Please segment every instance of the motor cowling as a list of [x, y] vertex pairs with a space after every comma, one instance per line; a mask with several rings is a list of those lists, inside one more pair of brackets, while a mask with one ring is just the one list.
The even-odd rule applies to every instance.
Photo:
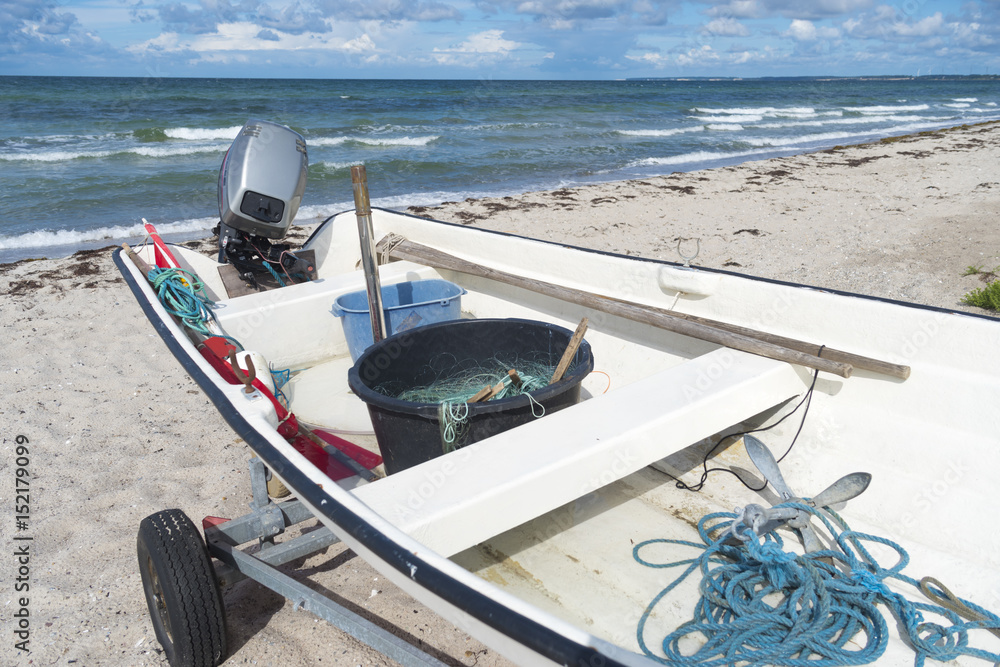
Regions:
[[271, 242], [284, 238], [297, 212], [303, 196], [307, 177], [308, 159], [305, 140], [301, 135], [285, 126], [263, 120], [248, 120], [225, 155], [219, 174], [219, 263], [234, 265], [243, 279], [252, 286], [260, 288], [260, 277], [267, 281], [269, 275], [281, 286], [286, 280], [315, 279], [315, 268], [311, 260], [290, 252], [290, 245]]
[[270, 239], [280, 239], [285, 236], [298, 210], [306, 185], [308, 162], [306, 143], [301, 135], [285, 126], [263, 120], [248, 120], [225, 155], [220, 171], [219, 184], [220, 219], [223, 225], [250, 235]]

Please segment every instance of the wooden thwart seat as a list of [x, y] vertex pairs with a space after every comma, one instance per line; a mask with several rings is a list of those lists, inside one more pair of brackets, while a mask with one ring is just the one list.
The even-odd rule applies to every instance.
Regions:
[[438, 553], [449, 556], [561, 506], [701, 440], [790, 399], [807, 389], [803, 377], [789, 364], [722, 347], [624, 387], [357, 489], [353, 493], [392, 523]]

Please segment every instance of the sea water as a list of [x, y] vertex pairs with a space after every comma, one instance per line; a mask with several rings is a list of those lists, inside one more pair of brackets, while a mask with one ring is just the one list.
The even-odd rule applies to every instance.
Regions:
[[271, 120], [291, 127], [306, 137], [309, 159], [308, 183], [297, 222], [312, 222], [353, 206], [349, 167], [366, 164], [373, 205], [400, 210], [412, 206], [696, 170], [945, 127], [1000, 119], [1000, 92], [994, 79], [962, 78], [561, 81], [429, 80], [285, 80], [43, 77], [0, 77], [0, 263], [27, 257], [62, 256], [78, 249], [141, 239], [143, 217], [171, 239], [207, 237], [218, 220], [218, 173], [225, 151], [247, 119]]

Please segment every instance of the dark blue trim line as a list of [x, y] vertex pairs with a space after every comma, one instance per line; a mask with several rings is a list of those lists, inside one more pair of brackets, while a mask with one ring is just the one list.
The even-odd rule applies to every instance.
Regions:
[[113, 259], [144, 312], [170, 351], [188, 374], [202, 389], [237, 435], [244, 439], [265, 464], [286, 480], [312, 506], [322, 509], [325, 516], [395, 569], [455, 607], [550, 660], [560, 664], [576, 667], [628, 667], [592, 648], [583, 646], [516, 612], [446, 575], [410, 552], [401, 548], [354, 513], [321, 492], [304, 474], [293, 466], [241, 416], [225, 395], [185, 351], [181, 344], [162, 322], [129, 270], [119, 248], [114, 251]]

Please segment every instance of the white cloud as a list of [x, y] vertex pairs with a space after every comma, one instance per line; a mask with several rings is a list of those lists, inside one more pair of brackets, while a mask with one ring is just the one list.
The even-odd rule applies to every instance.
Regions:
[[179, 47], [180, 41], [179, 33], [166, 31], [161, 33], [157, 36], [144, 42], [127, 46], [126, 50], [134, 53], [161, 52], [172, 52], [185, 50]]
[[549, 29], [560, 30], [611, 23], [621, 26], [630, 24], [646, 27], [667, 24], [669, 12], [675, 9], [674, 4], [657, 0], [483, 0], [476, 3], [480, 8], [487, 7], [494, 12], [506, 11], [531, 17]]
[[757, 54], [749, 51], [743, 51], [743, 52], [735, 54], [732, 60], [733, 64], [745, 64], [752, 61], [756, 59]]
[[64, 57], [71, 61], [78, 61], [83, 57], [112, 55], [113, 50], [96, 32], [80, 22], [76, 13], [66, 11], [53, 0], [6, 0], [0, 3], [0, 58], [11, 56], [19, 66], [34, 59], [28, 54], [43, 53]]
[[558, 31], [566, 31], [574, 29], [577, 24], [573, 21], [567, 19], [555, 18], [550, 18], [545, 25], [551, 30]]
[[250, 59], [246, 53], [236, 52], [216, 52], [210, 53], [200, 54], [198, 58], [189, 60], [187, 64], [194, 65], [198, 65], [208, 63], [224, 65], [243, 64], [249, 63]]
[[897, 43], [908, 42], [918, 43], [920, 47], [928, 49], [935, 48], [948, 38], [954, 47], [973, 49], [994, 47], [997, 41], [977, 22], [947, 22], [941, 12], [915, 20], [908, 16], [897, 12], [896, 8], [882, 5], [870, 16], [863, 14], [843, 22], [842, 27], [845, 33], [851, 37], [859, 39], [878, 40]]
[[703, 27], [703, 32], [718, 36], [747, 36], [751, 33], [746, 26], [738, 21], [730, 17], [722, 17], [712, 20]]
[[345, 52], [358, 54], [375, 52], [377, 48], [375, 44], [368, 34], [364, 34], [359, 37], [343, 44], [341, 48]]
[[508, 57], [512, 52], [529, 47], [524, 44], [503, 38], [504, 30], [493, 29], [470, 35], [462, 43], [449, 47], [434, 47], [432, 55], [438, 64], [449, 65], [475, 66], [498, 61]]
[[735, 19], [758, 18], [764, 17], [767, 13], [757, 0], [733, 0], [727, 4], [720, 5], [710, 8], [706, 13], [710, 16]]
[[500, 54], [504, 55], [513, 50], [518, 49], [521, 45], [517, 42], [512, 41], [503, 38], [503, 31], [498, 29], [492, 29], [477, 34], [471, 35], [461, 44], [455, 49], [457, 52], [468, 53], [482, 53]]
[[874, 4], [874, 0], [761, 0], [763, 14], [769, 16], [779, 15], [789, 18], [801, 18], [816, 19], [843, 16], [862, 10], [867, 9]]
[[783, 35], [788, 36], [797, 41], [811, 41], [816, 39], [816, 30], [815, 26], [811, 21], [796, 19], [791, 22], [789, 29]]
[[255, 23], [246, 21], [219, 24], [214, 32], [195, 35], [181, 35], [175, 32], [165, 32], [150, 40], [129, 46], [127, 50], [137, 54], [152, 52], [164, 53], [179, 52], [195, 52], [205, 61], [219, 62], [219, 54], [267, 51], [288, 52], [292, 51], [315, 50], [331, 51], [352, 54], [372, 54], [378, 50], [374, 42], [367, 33], [349, 40], [324, 33], [305, 32], [293, 34], [263, 27]]
[[569, 19], [584, 19], [607, 18], [615, 15], [623, 11], [628, 11], [630, 3], [617, 0], [527, 0], [519, 3], [515, 8], [518, 13], [540, 16], [553, 17], [559, 17]]
[[697, 66], [709, 64], [717, 64], [720, 60], [720, 54], [713, 50], [711, 46], [706, 44], [698, 48], [692, 48], [683, 53], [679, 54], [676, 59], [677, 64], [683, 66]]
[[640, 54], [626, 54], [626, 59], [645, 64], [652, 65], [658, 69], [662, 68], [671, 62], [670, 58], [658, 52], [650, 51]]
[[840, 33], [836, 28], [824, 27], [817, 28], [815, 24], [811, 21], [802, 19], [793, 19], [787, 31], [781, 34], [796, 41], [803, 42], [808, 42], [815, 41], [819, 39], [834, 39], [838, 37]]
[[948, 26], [952, 30], [954, 40], [957, 44], [957, 46], [971, 49], [989, 47], [996, 45], [997, 41], [992, 36], [981, 30], [982, 25], [973, 21], [972, 23], [953, 23]]
[[943, 16], [940, 12], [936, 12], [934, 15], [926, 17], [914, 23], [899, 22], [893, 23], [893, 30], [897, 35], [905, 37], [910, 36], [918, 36], [923, 37], [942, 34], [945, 24]]

